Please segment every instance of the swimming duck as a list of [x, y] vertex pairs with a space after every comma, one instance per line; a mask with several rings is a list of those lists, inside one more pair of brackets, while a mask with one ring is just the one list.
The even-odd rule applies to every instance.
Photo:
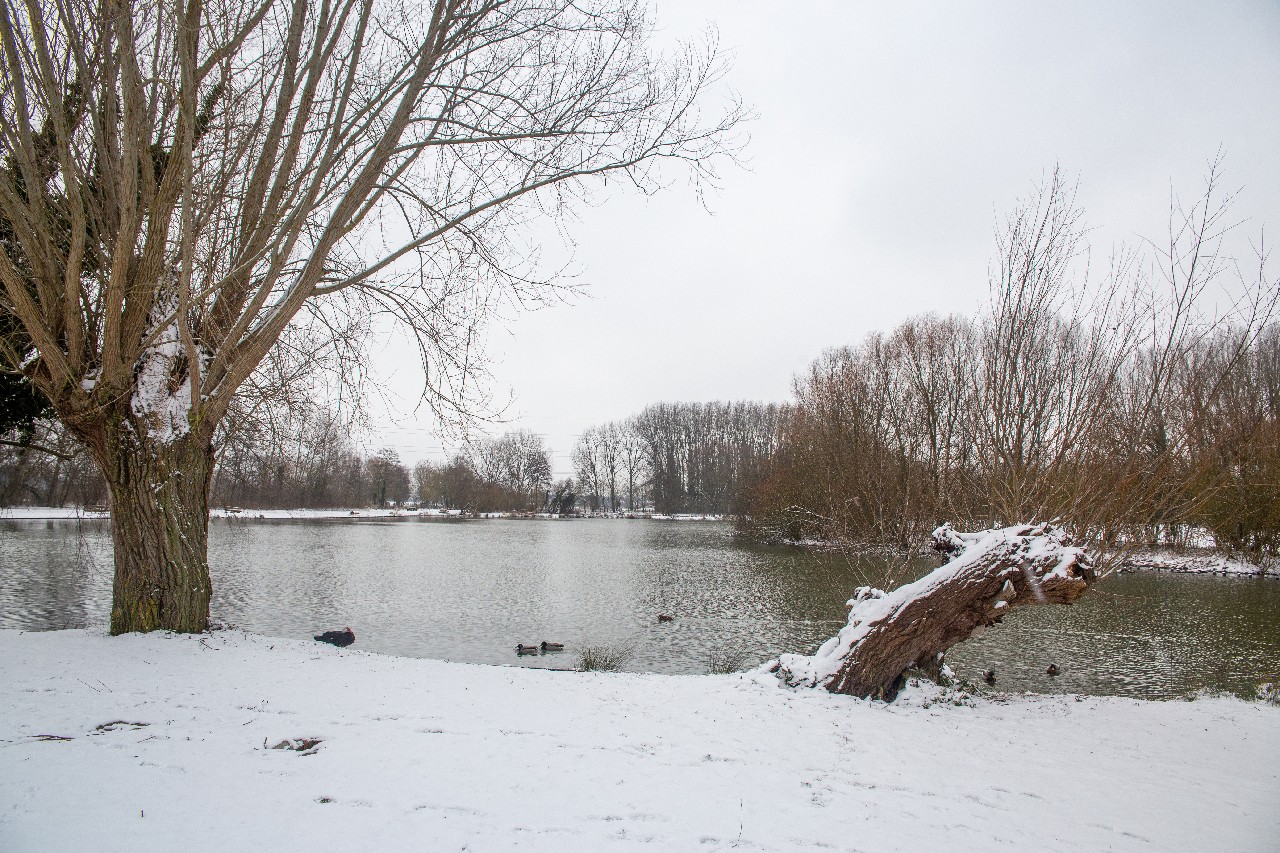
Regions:
[[538, 646], [534, 645], [517, 644], [516, 649], [518, 655], [534, 654], [538, 654], [540, 650]]
[[984, 671], [982, 675], [984, 681], [989, 685], [994, 685], [996, 682], [996, 676], [993, 670], [989, 669]]
[[318, 635], [315, 635], [313, 639], [317, 641], [334, 645], [340, 647], [345, 647], [354, 643], [355, 637], [354, 633], [350, 627], [346, 627], [344, 631], [326, 631]]
[[665, 614], [659, 614], [657, 618], [659, 622], [670, 622], [674, 620], [673, 616]]
[[1059, 669], [1056, 665], [1051, 663], [1046, 670], [1046, 674], [1050, 676], [1055, 676], [1059, 674]]
[[543, 640], [540, 645], [540, 649], [544, 652], [549, 651], [558, 651], [564, 649], [564, 643], [550, 642]]

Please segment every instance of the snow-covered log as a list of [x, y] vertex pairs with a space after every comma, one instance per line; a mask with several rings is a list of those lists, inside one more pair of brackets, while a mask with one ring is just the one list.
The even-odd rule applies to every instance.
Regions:
[[1095, 579], [1092, 560], [1084, 549], [1073, 545], [1064, 530], [1048, 524], [1015, 526], [976, 533], [959, 533], [946, 524], [933, 532], [934, 548], [952, 557], [949, 562], [922, 578], [889, 592], [861, 586], [849, 602], [849, 623], [812, 656], [782, 655], [771, 669], [789, 686], [824, 687], [831, 692], [892, 700], [904, 682], [904, 673], [913, 666], [933, 673], [940, 669], [945, 651], [957, 643], [980, 634], [1016, 606], [1032, 604], [1072, 604]]

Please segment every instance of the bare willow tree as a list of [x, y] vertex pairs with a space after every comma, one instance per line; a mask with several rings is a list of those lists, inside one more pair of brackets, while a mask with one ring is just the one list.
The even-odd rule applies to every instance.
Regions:
[[679, 160], [700, 181], [734, 144], [733, 131], [743, 114], [736, 101], [707, 119], [698, 109], [723, 66], [713, 40], [665, 58], [651, 47], [652, 24], [641, 4], [627, 0], [396, 0], [29, 0], [0, 0], [0, 243], [0, 311], [15, 317], [23, 333], [2, 343], [4, 368], [24, 373], [93, 456], [109, 483], [116, 564], [111, 631], [202, 630], [207, 624], [211, 586], [207, 557], [207, 513], [217, 431], [241, 388], [299, 316], [340, 318], [351, 311], [390, 311], [415, 334], [427, 375], [427, 403], [446, 417], [475, 403], [474, 344], [477, 328], [500, 300], [536, 301], [548, 293], [513, 236], [529, 217], [562, 211], [599, 179], [652, 190], [661, 185], [658, 163]]

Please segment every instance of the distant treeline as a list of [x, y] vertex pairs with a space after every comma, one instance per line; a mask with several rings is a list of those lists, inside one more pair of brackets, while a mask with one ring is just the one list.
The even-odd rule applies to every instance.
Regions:
[[[212, 491], [212, 505], [252, 508], [315, 508], [385, 506], [415, 499], [427, 505], [470, 512], [588, 512], [735, 513], [747, 485], [757, 481], [774, 450], [786, 409], [778, 405], [753, 403], [663, 403], [650, 406], [631, 418], [585, 429], [572, 451], [574, 476], [554, 481], [550, 450], [540, 435], [522, 429], [476, 442], [446, 462], [420, 461], [411, 471], [389, 447], [367, 454], [355, 447], [346, 429], [312, 405], [300, 404], [255, 410], [255, 417], [242, 417], [222, 436]], [[106, 501], [105, 486], [88, 458], [54, 423], [41, 424], [31, 447], [0, 447], [0, 504], [94, 504]]]
[[64, 506], [69, 505], [89, 506], [106, 503], [106, 484], [93, 461], [78, 443], [52, 422], [41, 420], [31, 432], [14, 430], [0, 436], [6, 443], [0, 445], [0, 507], [18, 505]]
[[[1103, 540], [1168, 541], [1197, 528], [1208, 530], [1222, 547], [1261, 556], [1280, 550], [1280, 330], [1273, 326], [1253, 335], [1224, 325], [1169, 351], [1128, 345], [1124, 331], [1010, 299], [977, 318], [920, 316], [858, 344], [829, 350], [796, 380], [794, 403], [658, 403], [627, 419], [585, 429], [573, 450], [574, 477], [553, 482], [550, 452], [539, 435], [521, 430], [478, 442], [446, 463], [421, 462], [411, 471], [390, 448], [362, 454], [341, 427], [312, 413], [295, 421], [255, 422], [224, 437], [213, 485], [213, 504], [263, 508], [382, 506], [409, 501], [470, 512], [506, 511], [711, 513], [736, 515], [741, 532], [763, 541], [819, 540], [911, 548], [941, 521], [974, 528], [1038, 519], [1061, 519]], [[0, 446], [0, 504], [104, 504], [106, 489], [92, 462], [56, 425], [42, 422], [25, 447]]]
[[444, 464], [421, 462], [414, 471], [418, 497], [425, 503], [476, 512], [510, 510], [565, 512], [580, 511], [613, 513], [629, 511], [718, 514], [734, 513], [746, 483], [756, 482], [774, 448], [784, 409], [774, 403], [658, 403], [627, 419], [587, 428], [572, 450], [574, 476], [553, 483], [550, 453], [538, 435], [520, 430], [481, 443]]
[[941, 521], [972, 528], [1054, 518], [1074, 523], [1104, 539], [1172, 540], [1196, 527], [1209, 530], [1222, 548], [1259, 554], [1275, 552], [1280, 542], [1280, 334], [1274, 326], [1242, 349], [1239, 332], [1226, 329], [1188, 349], [1169, 365], [1145, 349], [1108, 365], [1094, 346], [1063, 326], [1034, 337], [1034, 352], [1017, 353], [1002, 341], [998, 322], [926, 316], [906, 321], [889, 335], [872, 334], [861, 345], [830, 350], [796, 382], [796, 402], [781, 426], [777, 451], [743, 500], [742, 529], [763, 540], [822, 540], [913, 547]]
[[746, 485], [757, 480], [773, 451], [786, 408], [780, 405], [749, 402], [661, 403], [649, 406], [634, 417], [585, 430], [573, 451], [576, 481], [588, 508], [609, 511], [649, 507], [660, 513], [688, 513], [715, 514], [736, 513]]

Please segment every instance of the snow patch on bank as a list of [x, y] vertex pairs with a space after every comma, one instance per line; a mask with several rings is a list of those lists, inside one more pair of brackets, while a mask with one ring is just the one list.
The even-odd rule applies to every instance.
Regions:
[[1280, 576], [1274, 565], [1269, 567], [1207, 549], [1185, 552], [1164, 548], [1148, 548], [1139, 550], [1125, 558], [1120, 567], [1121, 571], [1155, 571], [1177, 573], [1255, 576], [1261, 575]]
[[[404, 518], [425, 517], [456, 518], [462, 516], [458, 510], [423, 509], [414, 511], [394, 509], [362, 509], [356, 510], [343, 508], [325, 509], [237, 509], [220, 507], [210, 510], [210, 518], [267, 519], [284, 520], [386, 518]], [[105, 519], [110, 516], [104, 508], [16, 506], [0, 508], [0, 518], [40, 520], [75, 519]]]
[[695, 677], [554, 672], [397, 658], [233, 632], [186, 636], [0, 631], [0, 850], [21, 851], [170, 849], [178, 837], [184, 850], [531, 850], [535, 851], [696, 850], [1272, 850], [1279, 834], [1280, 709], [1227, 698], [1161, 703], [1112, 698], [1009, 697], [958, 707], [923, 694], [889, 706], [816, 692], [779, 691], [773, 678], [751, 675]]

